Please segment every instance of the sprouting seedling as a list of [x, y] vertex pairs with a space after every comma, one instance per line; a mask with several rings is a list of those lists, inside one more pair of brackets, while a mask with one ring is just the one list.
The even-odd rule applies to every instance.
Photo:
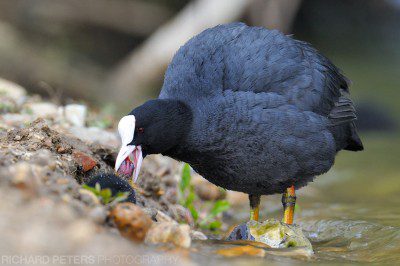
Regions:
[[127, 199], [129, 194], [129, 192], [119, 192], [115, 195], [113, 197], [111, 189], [108, 188], [102, 189], [99, 183], [96, 183], [94, 188], [85, 184], [82, 185], [82, 188], [92, 192], [101, 202], [102, 204], [106, 205], [110, 204], [115, 204], [119, 202], [121, 202]]
[[183, 167], [181, 179], [179, 185], [180, 192], [180, 196], [181, 200], [180, 201], [181, 205], [188, 209], [190, 211], [195, 222], [197, 222], [198, 217], [198, 213], [194, 205], [194, 201], [196, 197], [196, 195], [194, 191], [194, 187], [191, 183], [191, 178], [190, 167], [188, 164], [184, 164], [184, 167]]
[[220, 228], [222, 224], [221, 221], [217, 220], [216, 219], [219, 214], [225, 212], [223, 211], [227, 211], [230, 207], [229, 203], [225, 200], [219, 200], [214, 203], [214, 204], [208, 215], [199, 223], [199, 227], [214, 230]]
[[[219, 214], [229, 209], [230, 205], [226, 200], [219, 200], [211, 203], [213, 204], [207, 216], [199, 221], [199, 213], [194, 204], [197, 198], [194, 188], [193, 184], [191, 184], [191, 170], [189, 165], [185, 164], [183, 168], [182, 173], [181, 179], [179, 184], [180, 198], [180, 203], [191, 212], [193, 218], [197, 226], [198, 226], [204, 229], [215, 230], [220, 228], [222, 224], [217, 218]], [[205, 206], [208, 203], [212, 202], [206, 202]]]

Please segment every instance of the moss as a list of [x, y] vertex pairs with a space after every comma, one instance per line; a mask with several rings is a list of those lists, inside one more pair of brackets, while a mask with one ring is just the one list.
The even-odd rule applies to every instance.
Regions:
[[261, 242], [275, 248], [302, 247], [312, 252], [312, 246], [309, 240], [305, 236], [302, 231], [300, 227], [296, 225], [289, 225], [275, 219], [271, 219], [265, 221], [261, 223], [255, 221], [251, 221], [247, 224], [250, 230], [250, 233], [256, 241]]

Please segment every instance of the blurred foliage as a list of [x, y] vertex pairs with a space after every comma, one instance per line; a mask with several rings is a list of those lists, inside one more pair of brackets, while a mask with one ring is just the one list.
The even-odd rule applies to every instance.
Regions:
[[[179, 184], [180, 196], [180, 203], [186, 208], [190, 211], [196, 225], [201, 228], [204, 229], [215, 231], [221, 227], [222, 223], [218, 218], [223, 212], [227, 211], [230, 207], [229, 203], [225, 200], [218, 200], [214, 202], [210, 201], [200, 201], [195, 193], [194, 186], [191, 182], [191, 169], [188, 164], [184, 164], [182, 172], [181, 179]], [[200, 211], [195, 207], [195, 201], [197, 201], [197, 205], [200, 205], [200, 209], [204, 209], [207, 208], [207, 214], [204, 218], [199, 215]]]

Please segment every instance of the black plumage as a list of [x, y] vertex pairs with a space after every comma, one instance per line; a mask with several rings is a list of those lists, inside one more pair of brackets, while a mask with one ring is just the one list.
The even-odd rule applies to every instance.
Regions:
[[208, 29], [190, 40], [178, 50], [168, 68], [159, 98], [146, 103], [130, 112], [136, 117], [137, 128], [144, 128], [144, 132], [136, 132], [132, 144], [143, 146], [144, 153], [161, 153], [190, 164], [194, 170], [213, 183], [227, 189], [258, 195], [280, 193], [293, 184], [297, 188], [305, 185], [316, 176], [328, 171], [333, 164], [336, 153], [343, 149], [356, 151], [364, 149], [353, 124], [356, 117], [354, 107], [348, 96], [349, 82], [333, 64], [309, 44], [284, 35], [278, 31], [257, 27], [249, 27], [242, 23], [233, 23]]
[[124, 202], [130, 202], [136, 204], [136, 195], [134, 190], [129, 183], [125, 180], [120, 178], [114, 174], [112, 173], [103, 173], [105, 174], [100, 174], [93, 177], [85, 184], [89, 186], [95, 188], [96, 184], [99, 184], [101, 189], [110, 189], [113, 197], [118, 196], [116, 195], [120, 192], [126, 192], [127, 196]]

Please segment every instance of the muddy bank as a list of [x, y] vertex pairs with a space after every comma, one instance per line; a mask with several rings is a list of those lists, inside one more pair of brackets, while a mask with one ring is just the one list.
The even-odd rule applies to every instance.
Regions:
[[[181, 167], [179, 163], [161, 156], [149, 156], [144, 162], [139, 183], [136, 187], [137, 204], [128, 203], [105, 205], [91, 192], [82, 188], [82, 184], [99, 174], [112, 173], [119, 142], [118, 137], [111, 124], [109, 129], [97, 127], [88, 127], [89, 119], [101, 119], [90, 113], [86, 106], [79, 104], [60, 106], [43, 100], [37, 96], [28, 96], [23, 88], [9, 82], [1, 80], [0, 85], [1, 104], [0, 109], [0, 191], [4, 198], [0, 202], [0, 233], [2, 237], [0, 248], [3, 254], [43, 254], [85, 254], [111, 256], [117, 254], [166, 255], [160, 259], [178, 259], [185, 262], [184, 254], [174, 252], [174, 257], [168, 257], [168, 250], [175, 250], [179, 247], [188, 248], [194, 239], [206, 239], [205, 235], [193, 229], [193, 219], [189, 211], [179, 204], [177, 191]], [[160, 243], [166, 245], [162, 252], [159, 247]]]

